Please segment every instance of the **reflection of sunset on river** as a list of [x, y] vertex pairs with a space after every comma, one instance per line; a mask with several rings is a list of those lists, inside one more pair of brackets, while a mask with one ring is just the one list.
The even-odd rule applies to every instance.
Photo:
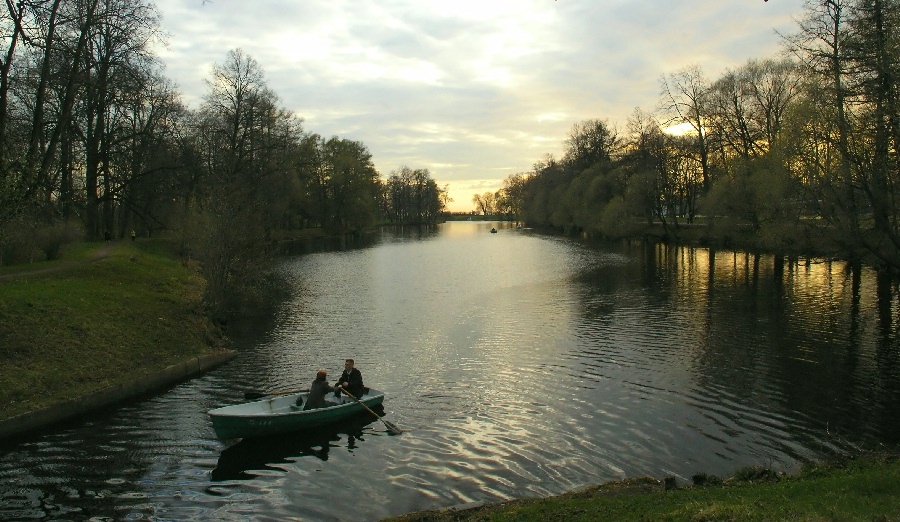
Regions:
[[[228, 327], [241, 353], [233, 362], [150, 400], [46, 434], [0, 457], [0, 476], [31, 472], [30, 495], [50, 495], [65, 508], [87, 504], [94, 510], [117, 512], [134, 497], [130, 509], [164, 518], [240, 518], [248, 512], [270, 519], [377, 519], [406, 512], [528, 496], [544, 496], [620, 478], [673, 476], [686, 483], [695, 472], [726, 476], [745, 466], [764, 465], [789, 472], [805, 461], [852, 449], [900, 442], [900, 345], [896, 331], [894, 296], [872, 270], [848, 271], [843, 263], [821, 261], [779, 262], [772, 256], [628, 242], [591, 245], [516, 228], [510, 223], [466, 221], [441, 224], [437, 229], [389, 229], [360, 247], [284, 258], [280, 270], [288, 295], [270, 321], [255, 317]], [[404, 430], [396, 437], [370, 418], [356, 428], [282, 444], [229, 446], [215, 439], [205, 411], [241, 400], [245, 390], [306, 388], [320, 367], [335, 379], [346, 357], [354, 357], [367, 385], [385, 391], [384, 418]], [[60, 483], [74, 491], [108, 490], [107, 501], [57, 495]], [[110, 458], [122, 473], [97, 483], [80, 469], [109, 469]]]

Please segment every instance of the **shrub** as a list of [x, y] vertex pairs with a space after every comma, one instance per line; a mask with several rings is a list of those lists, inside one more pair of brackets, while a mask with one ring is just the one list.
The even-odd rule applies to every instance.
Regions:
[[63, 246], [79, 239], [83, 234], [79, 225], [70, 222], [59, 222], [38, 227], [35, 233], [35, 241], [39, 249], [44, 253], [46, 260], [51, 260], [58, 259]]
[[18, 264], [57, 259], [63, 246], [79, 239], [83, 233], [81, 226], [73, 221], [44, 224], [19, 216], [0, 226], [0, 266]]

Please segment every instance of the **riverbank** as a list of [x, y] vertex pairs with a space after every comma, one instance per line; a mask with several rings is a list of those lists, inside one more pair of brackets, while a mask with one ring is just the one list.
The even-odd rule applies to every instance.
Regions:
[[73, 245], [59, 260], [0, 268], [0, 438], [14, 436], [168, 386], [223, 362], [232, 356], [222, 333], [206, 318], [202, 308], [204, 281], [192, 267], [184, 265], [159, 242], [139, 241]]
[[536, 521], [555, 520], [578, 521], [612, 520], [619, 521], [686, 521], [715, 520], [742, 521], [787, 520], [900, 521], [900, 460], [896, 454], [869, 454], [860, 458], [810, 466], [794, 476], [784, 476], [762, 468], [747, 469], [724, 481], [708, 476], [694, 476], [695, 485], [686, 486], [648, 478], [612, 482], [563, 495], [539, 499], [526, 499], [475, 507], [413, 513], [387, 520], [397, 522], [498, 521]]

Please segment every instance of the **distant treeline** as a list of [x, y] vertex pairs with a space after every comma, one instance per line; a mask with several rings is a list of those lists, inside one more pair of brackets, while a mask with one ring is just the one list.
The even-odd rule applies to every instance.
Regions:
[[900, 161], [900, 2], [893, 0], [819, 0], [809, 2], [795, 35], [785, 38], [785, 57], [754, 60], [711, 81], [695, 66], [661, 77], [660, 107], [651, 115], [636, 108], [623, 133], [599, 118], [581, 122], [572, 129], [562, 158], [548, 156], [529, 171], [509, 176], [500, 192], [478, 195], [473, 200], [481, 213], [502, 213], [530, 224], [568, 232], [609, 237], [633, 236], [651, 233], [678, 240], [699, 235], [707, 241], [791, 253], [818, 253], [865, 261], [894, 270], [900, 269]]
[[212, 303], [220, 300], [219, 292], [236, 283], [250, 284], [256, 272], [249, 264], [266, 255], [267, 244], [300, 228], [317, 227], [336, 234], [359, 231], [377, 223], [434, 224], [446, 203], [446, 190], [439, 188], [426, 170], [403, 167], [383, 179], [374, 167], [369, 150], [360, 142], [335, 137], [327, 138], [303, 130], [300, 118], [282, 107], [277, 95], [267, 86], [260, 64], [240, 50], [232, 50], [212, 70], [201, 106], [195, 110], [186, 109], [151, 49], [162, 39], [155, 4], [141, 0], [23, 0], [7, 2], [0, 16], [0, 176], [0, 265], [55, 256], [63, 243], [74, 238], [93, 239], [165, 233], [180, 240], [184, 254], [200, 259], [210, 283]]

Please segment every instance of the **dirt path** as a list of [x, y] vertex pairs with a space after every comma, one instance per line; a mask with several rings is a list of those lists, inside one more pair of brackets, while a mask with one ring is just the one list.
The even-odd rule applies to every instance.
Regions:
[[30, 270], [26, 269], [7, 274], [0, 274], [0, 282], [38, 275], [60, 272], [107, 258], [110, 254], [114, 246], [112, 242], [107, 242], [84, 259], [75, 261], [74, 260], [62, 261], [50, 267], [36, 268]]

